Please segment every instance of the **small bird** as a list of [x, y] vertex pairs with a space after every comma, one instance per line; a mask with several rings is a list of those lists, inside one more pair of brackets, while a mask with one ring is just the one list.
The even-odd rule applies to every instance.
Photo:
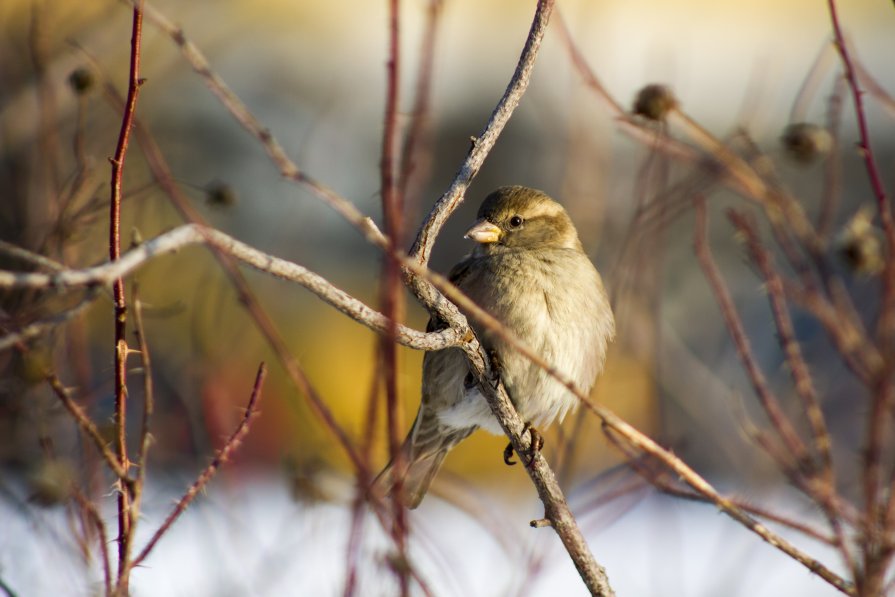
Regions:
[[[600, 275], [584, 252], [573, 224], [563, 207], [541, 191], [521, 186], [504, 186], [487, 195], [478, 212], [478, 219], [464, 236], [478, 243], [471, 254], [458, 263], [449, 274], [450, 281], [499, 321], [520, 340], [575, 381], [578, 390], [587, 395], [604, 365], [608, 344], [615, 334], [614, 317]], [[471, 372], [463, 352], [458, 347], [425, 353], [423, 364], [421, 404], [414, 423], [401, 449], [401, 472], [391, 462], [374, 483], [374, 491], [385, 493], [394, 490], [397, 474], [403, 478], [402, 503], [409, 508], [417, 508], [448, 452], [479, 427], [498, 435], [503, 432]], [[501, 379], [520, 417], [531, 425], [541, 426], [564, 417], [579, 401], [570, 391], [496, 335], [471, 320], [472, 326], [487, 352], [494, 358]], [[445, 324], [433, 318], [427, 328], [430, 332]]]

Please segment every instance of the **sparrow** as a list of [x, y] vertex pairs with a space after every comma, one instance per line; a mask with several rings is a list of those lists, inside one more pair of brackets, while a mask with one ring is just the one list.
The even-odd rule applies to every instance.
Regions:
[[[476, 242], [474, 250], [451, 270], [448, 279], [476, 303], [501, 322], [512, 334], [573, 380], [578, 390], [587, 396], [603, 368], [608, 344], [616, 334], [613, 313], [599, 273], [585, 253], [573, 223], [563, 207], [540, 190], [519, 186], [500, 187], [484, 199], [475, 223], [464, 236]], [[401, 448], [400, 467], [391, 462], [374, 481], [374, 490], [384, 494], [394, 490], [398, 474], [403, 480], [400, 500], [408, 508], [417, 508], [449, 451], [479, 428], [500, 436], [502, 430], [470, 369], [462, 350], [454, 347], [424, 354], [421, 401], [414, 424]], [[520, 417], [530, 425], [542, 427], [562, 418], [579, 403], [575, 395], [494, 333], [471, 319], [472, 328], [497, 366], [499, 376]], [[430, 332], [446, 325], [434, 317], [426, 328]]]

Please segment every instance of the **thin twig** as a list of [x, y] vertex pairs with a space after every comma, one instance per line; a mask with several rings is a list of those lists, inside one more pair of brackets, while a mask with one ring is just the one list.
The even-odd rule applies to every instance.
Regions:
[[804, 121], [808, 106], [814, 97], [824, 77], [828, 75], [834, 57], [829, 39], [825, 39], [818, 52], [807, 74], [803, 79], [792, 105], [789, 116], [790, 123], [796, 123]]
[[825, 163], [823, 194], [817, 222], [818, 231], [822, 238], [829, 239], [835, 222], [842, 195], [842, 164], [840, 155], [841, 135], [840, 128], [842, 117], [844, 79], [837, 75], [828, 103], [826, 128], [831, 138], [831, 144], [829, 153]]
[[81, 430], [92, 440], [98, 451], [103, 457], [106, 464], [122, 485], [127, 484], [128, 480], [128, 473], [122, 465], [96, 426], [79, 405], [71, 398], [69, 390], [64, 386], [56, 375], [51, 373], [46, 378], [51, 388], [75, 420]]
[[64, 269], [64, 265], [43, 255], [25, 249], [8, 242], [4, 240], [0, 240], [0, 251], [18, 259], [33, 266], [51, 271], [59, 271]]
[[858, 146], [860, 154], [864, 162], [872, 189], [876, 198], [878, 210], [883, 228], [891, 249], [895, 244], [895, 224], [893, 224], [891, 208], [878, 166], [871, 146], [869, 130], [863, 102], [863, 94], [858, 81], [858, 74], [846, 43], [839, 19], [835, 0], [828, 0], [828, 6], [834, 34], [836, 47], [840, 55], [845, 71], [845, 76], [852, 93], [857, 121], [860, 141]]
[[[658, 469], [643, 458], [630, 453], [627, 462], [643, 479], [663, 493], [686, 500], [707, 504], [714, 504], [708, 498], [688, 487], [683, 487], [665, 471]], [[836, 538], [823, 534], [812, 527], [735, 497], [729, 497], [730, 501], [742, 510], [756, 517], [776, 523], [801, 533], [827, 545], [836, 546]], [[627, 451], [625, 444], [610, 430], [607, 436], [617, 448], [623, 451]]]
[[206, 467], [187, 491], [180, 499], [166, 519], [131, 563], [130, 568], [138, 567], [147, 557], [162, 537], [213, 477], [220, 467], [229, 461], [236, 449], [238, 449], [249, 430], [249, 424], [257, 412], [256, 404], [260, 397], [262, 388], [267, 372], [266, 364], [261, 363], [257, 372], [252, 391], [242, 419], [234, 431], [222, 447], [217, 453], [211, 463]]
[[140, 516], [148, 462], [148, 453], [152, 438], [150, 434], [150, 424], [154, 409], [154, 393], [152, 373], [152, 361], [146, 337], [142, 314], [142, 303], [140, 297], [138, 284], [134, 284], [132, 292], [132, 300], [134, 307], [134, 318], [137, 347], [142, 364], [143, 386], [143, 408], [140, 429], [138, 453], [135, 463], [137, 467], [137, 474], [133, 484], [133, 498], [130, 510], [131, 528], [134, 533]]
[[784, 286], [787, 298], [813, 315], [821, 323], [833, 342], [839, 354], [858, 379], [869, 384], [881, 372], [883, 365], [882, 357], [877, 348], [869, 339], [859, 320], [851, 316], [843, 316], [842, 311], [833, 306], [824, 296], [816, 292], [809, 292], [800, 285], [795, 284], [788, 280], [784, 280]]
[[[697, 221], [694, 246], [697, 257], [713, 290], [738, 353], [755, 391], [775, 431], [792, 453], [794, 460], [793, 466], [777, 459], [784, 471], [788, 470], [800, 487], [805, 485], [798, 480], [802, 475], [813, 476], [812, 460], [803, 442], [782, 410], [775, 396], [771, 391], [763, 374], [757, 365], [741, 321], [708, 247], [706, 212], [704, 202], [696, 201]], [[837, 534], [837, 540], [841, 541], [839, 545], [848, 561], [848, 552], [832, 504], [835, 496], [830, 495], [832, 490], [827, 486], [826, 499], [818, 500]], [[778, 542], [768, 541], [816, 572], [820, 564], [794, 548], [783, 549]], [[827, 569], [820, 576], [842, 591], [850, 594], [854, 589], [850, 584]], [[743, 513], [733, 517], [764, 538], [764, 534], [753, 524], [747, 523]], [[696, 486], [690, 484], [698, 491], [709, 497]], [[778, 454], [775, 449], [771, 454]]]
[[778, 463], [786, 469], [800, 469], [805, 465], [810, 465], [811, 458], [801, 438], [784, 411], [768, 383], [754, 356], [750, 341], [731, 297], [708, 247], [705, 204], [698, 200], [695, 204], [697, 219], [694, 246], [695, 253], [718, 303], [734, 345], [760, 403], [777, 435], [786, 447], [793, 463]]
[[15, 331], [7, 331], [6, 335], [0, 337], [0, 351], [42, 335], [74, 319], [92, 305], [99, 294], [89, 289], [86, 297], [74, 306], [70, 307], [55, 315], [41, 320], [32, 322]]
[[[372, 220], [363, 214], [351, 203], [327, 186], [313, 178], [303, 171], [290, 159], [282, 146], [273, 135], [251, 112], [242, 101], [212, 69], [208, 61], [196, 45], [187, 39], [184, 31], [152, 6], [147, 5], [145, 13], [147, 19], [160, 29], [178, 45], [182, 54], [199, 76], [203, 79], [210, 91], [214, 94], [240, 125], [258, 140], [283, 177], [305, 187], [343, 217], [363, 234], [366, 239], [375, 245], [382, 247], [387, 243], [385, 237]], [[132, 4], [141, 0], [122, 0], [127, 3]]]
[[856, 595], [854, 585], [828, 568], [822, 563], [796, 547], [769, 529], [740, 508], [734, 502], [718, 493], [718, 491], [682, 461], [612, 413], [600, 405], [588, 402], [584, 403], [605, 421], [607, 425], [640, 452], [648, 454], [679, 475], [681, 479], [714, 504], [727, 515], [760, 537], [767, 543], [797, 561], [837, 589], [847, 595]]
[[796, 392], [803, 402], [804, 410], [814, 437], [814, 446], [820, 456], [822, 468], [829, 484], [834, 488], [831, 440], [820, 404], [819, 398], [796, 336], [795, 330], [786, 302], [783, 279], [773, 262], [771, 255], [760, 243], [754, 224], [737, 211], [730, 211], [728, 215], [735, 228], [745, 237], [750, 255], [764, 277], [772, 312], [783, 352], [790, 370]]
[[105, 524], [102, 517], [95, 506], [80, 489], [73, 485], [72, 490], [72, 495], [94, 526], [97, 532], [98, 542], [102, 561], [105, 595], [112, 595], [112, 577], [110, 561], [110, 556], [108, 548], [108, 536]]

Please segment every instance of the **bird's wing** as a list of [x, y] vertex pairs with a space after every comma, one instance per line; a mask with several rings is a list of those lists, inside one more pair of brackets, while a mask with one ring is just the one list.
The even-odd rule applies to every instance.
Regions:
[[413, 426], [401, 448], [400, 464], [394, 460], [379, 475], [374, 483], [377, 493], [390, 494], [396, 490], [400, 479], [401, 490], [399, 498], [407, 508], [415, 508], [420, 504], [448, 452], [461, 441], [470, 435], [477, 428], [453, 429], [442, 425], [433, 411], [423, 399]]
[[[401, 448], [400, 466], [394, 461], [390, 463], [373, 484], [380, 493], [391, 493], [397, 488], [399, 478], [401, 487], [400, 498], [406, 507], [413, 508], [419, 505], [449, 451], [474, 431], [476, 426], [458, 429], [441, 424], [438, 414], [439, 410], [450, 406], [462, 392], [464, 380], [468, 370], [463, 354], [457, 349], [447, 349], [440, 351], [426, 353], [423, 366], [423, 386], [420, 407], [413, 425]], [[467, 274], [470, 259], [462, 261], [450, 271], [449, 278], [454, 284], [460, 286]], [[446, 327], [446, 323], [434, 316], [428, 322], [427, 331], [431, 332]]]

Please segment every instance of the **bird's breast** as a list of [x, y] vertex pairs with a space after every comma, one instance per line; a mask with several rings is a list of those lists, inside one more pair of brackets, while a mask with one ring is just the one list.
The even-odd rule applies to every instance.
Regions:
[[[555, 250], [512, 253], [490, 256], [467, 281], [469, 288], [464, 288], [473, 300], [500, 321], [518, 339], [573, 380], [582, 392], [588, 392], [602, 367], [608, 338], [612, 335], [612, 315], [598, 274], [588, 258], [580, 251]], [[531, 421], [548, 421], [561, 416], [578, 401], [571, 393], [494, 332], [474, 323], [478, 334], [488, 348], [497, 354], [503, 380], [521, 415]]]

